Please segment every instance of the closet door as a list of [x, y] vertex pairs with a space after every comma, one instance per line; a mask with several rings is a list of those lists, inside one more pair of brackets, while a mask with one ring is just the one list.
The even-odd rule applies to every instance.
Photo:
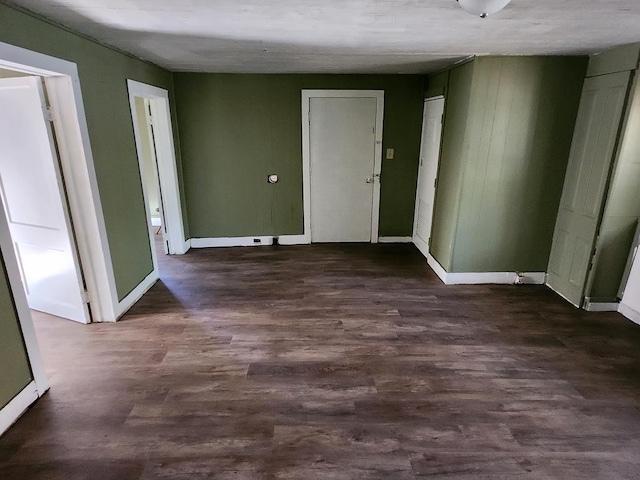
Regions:
[[575, 305], [581, 306], [587, 277], [591, 263], [597, 230], [599, 226], [604, 198], [621, 123], [630, 75], [629, 71], [589, 78], [585, 81], [558, 215], [548, 269], [547, 284], [555, 291]]

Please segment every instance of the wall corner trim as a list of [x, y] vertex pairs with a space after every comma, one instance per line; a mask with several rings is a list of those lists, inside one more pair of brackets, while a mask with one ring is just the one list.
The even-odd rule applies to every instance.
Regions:
[[39, 397], [35, 381], [32, 381], [4, 407], [0, 411], [0, 436], [6, 432], [25, 412]]
[[277, 238], [280, 245], [294, 245], [307, 244], [311, 243], [310, 238], [306, 235], [283, 235], [279, 236], [258, 236], [236, 237], [197, 238], [190, 239], [191, 244], [191, 248], [205, 248], [228, 247], [269, 246], [274, 245], [274, 238]]
[[640, 325], [640, 312], [639, 312], [623, 303], [619, 304], [618, 312], [636, 324]]
[[[517, 272], [478, 272], [448, 273], [437, 261], [433, 256], [428, 255], [427, 262], [442, 281], [447, 285], [495, 284], [511, 285], [515, 283], [518, 276]], [[545, 283], [546, 272], [523, 272], [520, 284], [524, 284], [541, 285]]]
[[378, 242], [381, 243], [411, 243], [412, 241], [412, 237], [408, 236], [389, 236], [385, 237], [379, 237]]
[[117, 310], [117, 316], [116, 320], [118, 319], [128, 311], [156, 282], [159, 278], [158, 270], [154, 269], [142, 282], [123, 299], [118, 303]]

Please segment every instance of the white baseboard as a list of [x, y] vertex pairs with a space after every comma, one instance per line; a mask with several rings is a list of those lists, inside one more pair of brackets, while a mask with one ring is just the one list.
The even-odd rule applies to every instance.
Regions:
[[623, 303], [619, 304], [618, 312], [626, 317], [633, 322], [640, 325], [640, 312], [639, 312]]
[[117, 320], [123, 315], [154, 285], [159, 278], [158, 271], [156, 269], [150, 274], [133, 290], [122, 300], [118, 304], [116, 310]]
[[180, 254], [184, 254], [186, 253], [190, 250], [191, 246], [191, 239], [188, 239], [184, 241], [182, 253]]
[[584, 309], [591, 312], [618, 312], [620, 304], [617, 302], [595, 302], [587, 301], [585, 304]]
[[[518, 277], [517, 272], [480, 272], [448, 273], [444, 269], [431, 255], [427, 255], [427, 261], [429, 265], [443, 282], [447, 285], [487, 284], [515, 284]], [[544, 272], [523, 272], [521, 279], [520, 284], [532, 284], [539, 285], [544, 284], [546, 275]]]
[[[192, 238], [190, 241], [192, 248], [234, 247], [265, 246], [273, 245], [274, 241], [274, 236], [252, 236], [250, 237], [231, 237], [209, 238]], [[283, 235], [278, 237], [278, 243], [282, 245], [288, 245], [307, 244], [311, 242], [306, 235]]]
[[33, 381], [28, 385], [3, 408], [0, 411], [0, 436], [10, 428], [22, 415], [29, 407], [33, 403], [39, 398], [35, 381]]
[[390, 236], [386, 237], [379, 237], [378, 242], [381, 243], [411, 243], [412, 241], [412, 237], [408, 236]]
[[447, 284], [447, 273], [444, 269], [434, 257], [430, 253], [427, 256], [427, 262], [428, 264], [444, 284]]

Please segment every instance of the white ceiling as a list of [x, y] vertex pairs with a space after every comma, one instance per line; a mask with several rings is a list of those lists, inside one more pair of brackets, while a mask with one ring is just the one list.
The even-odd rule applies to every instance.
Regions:
[[174, 71], [281, 73], [426, 73], [473, 54], [569, 55], [594, 53], [616, 45], [640, 41], [640, 0], [513, 0], [502, 12], [482, 20], [463, 11], [454, 0], [67, 0], [5, 0], [105, 43]]

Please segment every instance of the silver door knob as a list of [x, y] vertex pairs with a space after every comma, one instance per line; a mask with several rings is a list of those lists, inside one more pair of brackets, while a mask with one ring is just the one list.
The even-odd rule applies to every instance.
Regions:
[[371, 184], [369, 183], [373, 183], [373, 178], [370, 176], [366, 178], [366, 183]]

